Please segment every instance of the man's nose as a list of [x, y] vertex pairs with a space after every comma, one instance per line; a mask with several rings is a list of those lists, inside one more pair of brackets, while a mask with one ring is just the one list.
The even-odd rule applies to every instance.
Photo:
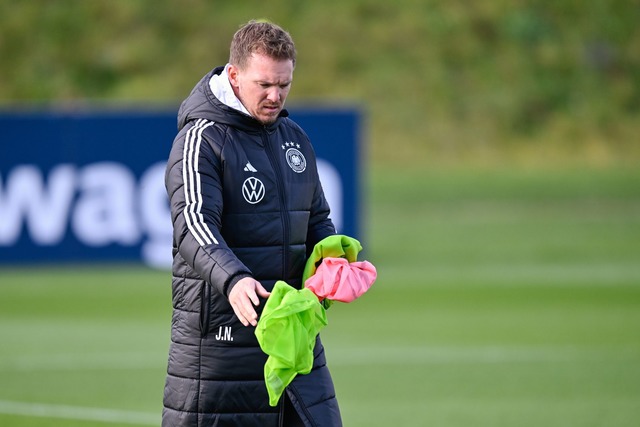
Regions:
[[270, 88], [267, 94], [267, 99], [271, 102], [275, 102], [273, 103], [279, 102], [281, 96], [279, 87], [273, 87], [271, 88]]

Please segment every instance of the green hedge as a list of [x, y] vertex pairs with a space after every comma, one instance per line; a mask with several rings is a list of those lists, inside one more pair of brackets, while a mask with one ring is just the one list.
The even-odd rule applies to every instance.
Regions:
[[640, 151], [634, 141], [639, 133], [640, 89], [640, 8], [635, 1], [613, 0], [539, 2], [411, 0], [386, 1], [342, 0], [309, 1], [285, 0], [265, 2], [251, 1], [61, 1], [33, 0], [26, 2], [0, 1], [0, 103], [11, 106], [17, 103], [57, 104], [69, 102], [149, 102], [176, 105], [205, 71], [226, 61], [230, 37], [240, 24], [252, 18], [269, 18], [290, 30], [298, 46], [299, 60], [290, 103], [338, 101], [359, 104], [368, 115], [367, 134], [374, 163], [417, 164], [487, 164], [505, 163], [618, 165], [638, 162]]

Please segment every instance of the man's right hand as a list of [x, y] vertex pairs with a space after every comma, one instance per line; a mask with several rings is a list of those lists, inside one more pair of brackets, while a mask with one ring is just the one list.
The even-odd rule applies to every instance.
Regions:
[[259, 297], [268, 298], [270, 294], [258, 281], [250, 277], [245, 277], [236, 283], [229, 294], [229, 301], [236, 315], [244, 326], [252, 325], [256, 326], [258, 316], [254, 307], [260, 305]]

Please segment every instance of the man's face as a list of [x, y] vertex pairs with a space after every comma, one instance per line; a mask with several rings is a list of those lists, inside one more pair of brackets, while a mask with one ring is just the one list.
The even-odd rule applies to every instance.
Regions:
[[241, 69], [231, 64], [228, 71], [230, 82], [235, 94], [252, 116], [263, 124], [269, 124], [274, 123], [283, 108], [291, 86], [294, 66], [292, 60], [277, 60], [262, 54], [255, 53], [250, 57], [245, 69]]

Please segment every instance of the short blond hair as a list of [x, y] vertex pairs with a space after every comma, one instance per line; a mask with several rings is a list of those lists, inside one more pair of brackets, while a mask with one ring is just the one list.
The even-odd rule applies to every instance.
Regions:
[[277, 25], [266, 21], [253, 20], [241, 26], [239, 30], [234, 34], [230, 48], [230, 52], [229, 63], [241, 69], [245, 69], [249, 59], [253, 53], [262, 54], [277, 60], [291, 60], [295, 68], [296, 56], [296, 51], [294, 43], [289, 33]]

